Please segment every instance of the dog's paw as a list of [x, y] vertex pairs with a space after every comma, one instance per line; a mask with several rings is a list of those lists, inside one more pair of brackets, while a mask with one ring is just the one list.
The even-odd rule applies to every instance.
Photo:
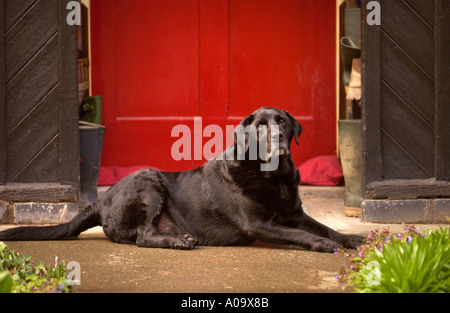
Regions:
[[345, 235], [340, 241], [342, 245], [346, 248], [352, 249], [356, 249], [359, 246], [363, 244], [364, 238], [363, 236], [355, 235]]
[[189, 234], [185, 234], [180, 237], [174, 238], [174, 239], [171, 245], [171, 248], [176, 249], [185, 250], [189, 250], [194, 249], [195, 245], [197, 245], [198, 241], [199, 240], [195, 237]]
[[189, 234], [185, 234], [184, 233], [183, 238], [191, 242], [194, 246], [198, 244], [199, 241], [198, 238], [195, 237]]
[[329, 239], [323, 238], [322, 239], [316, 240], [311, 247], [313, 251], [321, 252], [325, 252], [332, 253], [336, 251], [336, 249], [340, 248], [342, 246], [339, 243]]

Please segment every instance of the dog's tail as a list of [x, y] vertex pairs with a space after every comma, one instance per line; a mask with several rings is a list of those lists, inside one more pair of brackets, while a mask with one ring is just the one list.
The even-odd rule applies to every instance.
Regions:
[[84, 209], [69, 222], [58, 225], [50, 226], [39, 226], [19, 227], [13, 228], [0, 232], [0, 241], [24, 241], [57, 240], [61, 240], [76, 237], [82, 232], [90, 228], [101, 225], [101, 221], [99, 212], [96, 201]]

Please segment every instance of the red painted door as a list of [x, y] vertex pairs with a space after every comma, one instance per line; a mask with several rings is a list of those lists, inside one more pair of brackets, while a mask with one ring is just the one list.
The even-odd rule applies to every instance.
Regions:
[[[144, 165], [166, 170], [185, 170], [202, 164], [205, 160], [194, 160], [194, 137], [202, 135], [194, 132], [194, 117], [202, 117], [202, 130], [211, 123], [221, 126], [225, 136], [225, 125], [237, 125], [242, 118], [261, 106], [272, 106], [289, 110], [300, 122], [304, 128], [299, 147], [293, 147], [293, 157], [297, 165], [315, 156], [335, 153], [335, 10], [328, 0], [96, 0], [91, 0], [92, 46], [92, 88], [95, 95], [103, 95], [103, 121], [107, 129], [101, 166], [117, 166], [124, 167]], [[192, 133], [192, 160], [175, 161], [171, 154], [172, 145], [179, 139], [171, 136], [172, 129], [179, 124], [187, 125]], [[203, 145], [211, 138], [204, 137]]]

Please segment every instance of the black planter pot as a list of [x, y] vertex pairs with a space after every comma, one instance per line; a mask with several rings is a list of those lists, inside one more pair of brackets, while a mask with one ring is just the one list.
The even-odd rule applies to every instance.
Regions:
[[97, 199], [97, 187], [99, 175], [103, 145], [106, 127], [101, 125], [81, 121], [79, 122], [80, 132], [80, 206], [84, 207]]

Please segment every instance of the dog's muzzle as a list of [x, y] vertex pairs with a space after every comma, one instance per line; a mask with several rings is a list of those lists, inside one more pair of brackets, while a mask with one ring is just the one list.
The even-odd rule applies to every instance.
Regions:
[[279, 130], [279, 126], [277, 125], [274, 125], [270, 126], [270, 136], [268, 136], [267, 145], [267, 159], [269, 160], [274, 157], [279, 156], [288, 156], [290, 155], [290, 151], [288, 147], [286, 142], [284, 133]]

